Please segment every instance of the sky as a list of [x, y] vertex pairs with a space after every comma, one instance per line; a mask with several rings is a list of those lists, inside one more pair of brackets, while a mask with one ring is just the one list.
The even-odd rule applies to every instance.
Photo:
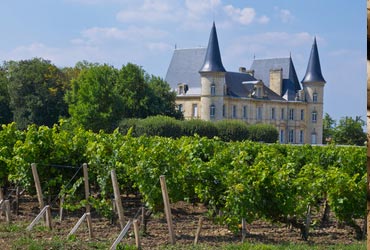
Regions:
[[292, 56], [299, 80], [303, 79], [306, 70], [314, 36], [317, 40], [322, 72], [326, 82], [324, 93], [324, 111], [337, 121], [344, 116], [360, 116], [366, 121], [366, 0], [349, 1], [345, 0], [242, 0], [110, 0], [5, 0], [0, 2], [0, 61], [31, 59], [37, 57], [49, 60], [59, 67], [74, 66], [78, 61], [86, 60], [90, 62], [105, 63], [119, 68], [129, 62], [142, 66], [147, 73], [165, 78], [172, 55], [175, 48], [191, 48], [207, 46], [212, 23], [215, 20], [223, 63], [227, 71], [237, 71], [242, 66], [250, 69], [253, 58], [260, 59]]

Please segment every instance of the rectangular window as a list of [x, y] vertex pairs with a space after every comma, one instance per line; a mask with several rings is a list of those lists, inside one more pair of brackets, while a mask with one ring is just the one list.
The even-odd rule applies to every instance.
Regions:
[[243, 118], [246, 119], [247, 119], [247, 106], [243, 106]]
[[216, 88], [215, 84], [212, 84], [211, 87], [211, 94], [213, 97], [216, 93]]
[[285, 118], [285, 110], [283, 107], [281, 110], [281, 120], [284, 120]]
[[236, 118], [237, 116], [237, 109], [236, 105], [233, 105], [232, 110], [233, 118]]
[[257, 107], [257, 120], [262, 120], [263, 114], [262, 116], [263, 112], [263, 107]]
[[289, 109], [289, 120], [294, 120], [294, 109]]
[[312, 122], [315, 123], [317, 122], [317, 113], [318, 112], [314, 111], [312, 113]]
[[198, 109], [197, 104], [193, 104], [192, 107], [192, 116], [194, 117], [198, 117]]
[[301, 109], [301, 115], [300, 115], [302, 122], [304, 119], [304, 109]]
[[210, 116], [213, 118], [215, 115], [215, 105], [211, 105], [210, 108]]
[[181, 112], [183, 112], [183, 104], [179, 104], [178, 106], [178, 110]]
[[304, 131], [302, 130], [300, 130], [299, 139], [299, 141], [302, 145], [304, 142]]
[[280, 130], [280, 143], [284, 143], [284, 130]]
[[317, 102], [318, 101], [318, 97], [317, 93], [314, 93], [313, 96], [313, 102]]
[[288, 138], [288, 142], [290, 143], [294, 143], [294, 130], [289, 130]]
[[312, 133], [311, 136], [311, 144], [317, 144], [317, 140], [316, 133]]
[[271, 111], [271, 119], [274, 120], [276, 119], [275, 114], [275, 108], [272, 108]]
[[226, 108], [225, 103], [222, 108], [223, 108], [222, 111], [223, 118], [224, 117], [226, 117]]

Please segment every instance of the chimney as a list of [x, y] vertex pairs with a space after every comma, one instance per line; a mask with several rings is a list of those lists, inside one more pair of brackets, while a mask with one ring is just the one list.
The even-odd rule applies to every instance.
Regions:
[[244, 67], [239, 67], [239, 72], [242, 73], [246, 73], [246, 68]]
[[282, 68], [278, 69], [271, 69], [270, 72], [270, 89], [276, 93], [280, 96], [282, 95], [282, 78], [283, 72]]

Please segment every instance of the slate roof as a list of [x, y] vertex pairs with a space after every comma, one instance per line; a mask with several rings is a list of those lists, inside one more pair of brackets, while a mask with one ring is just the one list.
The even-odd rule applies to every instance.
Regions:
[[326, 83], [326, 82], [322, 75], [319, 57], [316, 40], [316, 37], [312, 46], [310, 57], [307, 68], [306, 73], [301, 83], [317, 82], [322, 83]]
[[254, 77], [257, 79], [262, 80], [266, 87], [270, 87], [270, 70], [282, 69], [283, 77], [282, 96], [284, 96], [286, 100], [294, 100], [297, 93], [301, 88], [294, 66], [292, 59], [290, 58], [284, 58], [262, 59], [258, 59], [254, 60], [251, 66], [251, 70], [254, 70]]
[[204, 62], [202, 67], [200, 68], [199, 72], [226, 72], [226, 71], [222, 63], [221, 56], [219, 48], [217, 33], [214, 21], [213, 24], [211, 31], [207, 48], [207, 53], [205, 59], [204, 57]]
[[191, 49], [176, 49], [173, 54], [165, 79], [168, 83], [172, 89], [177, 89], [177, 85], [180, 83], [184, 83], [188, 84], [190, 92], [194, 88], [200, 88], [200, 78], [199, 69], [202, 67], [206, 53], [207, 48], [193, 48]]

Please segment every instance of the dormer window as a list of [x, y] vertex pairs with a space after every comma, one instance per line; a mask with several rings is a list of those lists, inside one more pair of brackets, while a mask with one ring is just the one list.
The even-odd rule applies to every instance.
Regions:
[[212, 83], [210, 88], [210, 92], [213, 97], [216, 93], [216, 87], [214, 83]]
[[188, 86], [187, 84], [179, 83], [178, 86], [178, 95], [185, 95], [188, 90]]

